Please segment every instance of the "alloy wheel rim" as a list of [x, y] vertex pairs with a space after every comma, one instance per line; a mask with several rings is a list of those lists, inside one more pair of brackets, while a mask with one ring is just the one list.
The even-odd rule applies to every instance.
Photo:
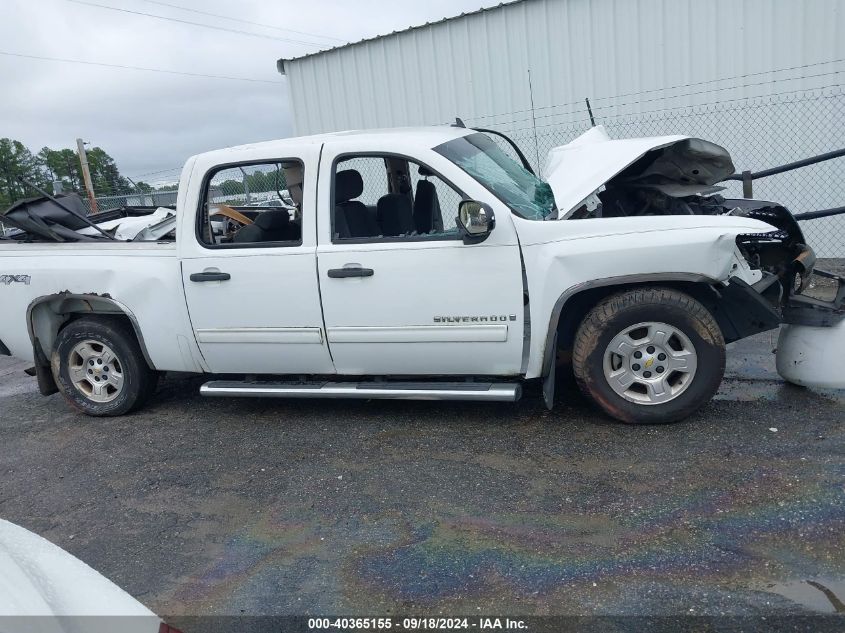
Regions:
[[628, 401], [644, 405], [659, 405], [672, 401], [684, 393], [693, 381], [697, 368], [697, 354], [689, 337], [676, 327], [660, 322], [642, 322], [625, 328], [612, 339], [605, 350], [603, 362], [604, 376], [613, 391]]
[[74, 387], [90, 400], [99, 403], [106, 403], [114, 400], [122, 393], [125, 383], [122, 363], [113, 350], [108, 346], [98, 341], [92, 340], [87, 340], [77, 344], [71, 351], [68, 358], [68, 372]]

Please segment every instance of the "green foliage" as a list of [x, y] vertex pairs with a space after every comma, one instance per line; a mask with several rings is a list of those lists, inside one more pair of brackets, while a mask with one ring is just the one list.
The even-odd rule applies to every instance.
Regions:
[[64, 190], [82, 191], [84, 187], [80, 163], [76, 152], [70, 149], [53, 150], [45, 146], [37, 155], [43, 169], [47, 175], [50, 183], [61, 180]]
[[114, 160], [100, 147], [95, 147], [87, 152], [88, 160], [94, 191], [99, 195], [115, 195], [132, 193], [134, 189], [127, 179], [120, 174]]
[[39, 168], [39, 161], [23, 144], [18, 141], [2, 137], [0, 141], [0, 201], [6, 205], [19, 198], [24, 197], [32, 191], [27, 187], [19, 182], [18, 178], [26, 178], [41, 186], [45, 184], [46, 179], [44, 174]]
[[[73, 149], [52, 149], [44, 146], [37, 154], [33, 154], [22, 142], [7, 138], [0, 138], [0, 210], [4, 209], [19, 199], [38, 195], [36, 191], [20, 183], [17, 178], [23, 178], [53, 194], [53, 182], [61, 182], [63, 191], [86, 195], [78, 153]], [[137, 190], [128, 179], [121, 175], [113, 158], [101, 147], [94, 147], [87, 152], [89, 167], [95, 194], [100, 197], [135, 193], [140, 190], [147, 193], [157, 190], [146, 183], [138, 182]], [[168, 186], [158, 190], [169, 190], [173, 188]]]
[[245, 174], [235, 167], [221, 172], [221, 176], [228, 176], [224, 181], [214, 184], [214, 188], [224, 195], [240, 195], [248, 192], [252, 193], [279, 191], [287, 188], [286, 178], [280, 165], [268, 165]]
[[219, 188], [221, 192], [225, 195], [243, 194], [245, 191], [243, 183], [232, 179], [228, 179], [219, 184]]

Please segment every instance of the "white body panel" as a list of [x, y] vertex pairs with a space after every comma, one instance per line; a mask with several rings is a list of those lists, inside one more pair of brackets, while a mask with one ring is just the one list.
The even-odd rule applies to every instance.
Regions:
[[828, 388], [845, 389], [845, 362], [843, 352], [845, 348], [845, 320], [831, 328], [815, 327], [799, 325], [782, 325], [777, 346], [776, 365], [778, 373], [787, 381], [798, 385]]
[[[463, 245], [460, 241], [385, 245], [381, 248], [358, 252], [342, 247], [321, 247], [319, 257], [324, 311], [329, 341], [337, 372], [343, 374], [471, 374], [514, 375], [519, 373], [523, 342], [522, 280], [518, 246]], [[326, 275], [329, 269], [342, 267], [351, 261], [376, 271], [371, 278], [332, 279]], [[506, 319], [496, 324], [462, 322], [433, 324], [434, 319], [443, 316], [472, 319], [481, 316]], [[407, 283], [414, 278], [418, 283]]]
[[[316, 278], [314, 245], [308, 247], [243, 249], [236, 251], [210, 251], [208, 256], [182, 260], [182, 271], [185, 293], [196, 338], [210, 371], [214, 373], [331, 373], [333, 368], [322, 331], [322, 318]], [[205, 271], [223, 271], [231, 275], [231, 281], [191, 282], [190, 274]]]

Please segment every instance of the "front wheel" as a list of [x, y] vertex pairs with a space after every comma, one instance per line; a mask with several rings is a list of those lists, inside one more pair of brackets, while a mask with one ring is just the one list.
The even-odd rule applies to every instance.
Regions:
[[573, 370], [580, 388], [610, 416], [627, 423], [667, 423], [683, 419], [708, 402], [717, 391], [725, 370], [725, 343], [719, 327], [712, 315], [701, 303], [685, 293], [670, 288], [644, 287], [615, 294], [603, 300], [586, 315], [577, 332], [573, 350]]
[[71, 406], [91, 416], [114, 416], [121, 415], [139, 407], [154, 392], [158, 375], [148, 367], [134, 334], [128, 326], [119, 320], [106, 317], [83, 317], [70, 323], [59, 332], [51, 359], [53, 375], [60, 390]]

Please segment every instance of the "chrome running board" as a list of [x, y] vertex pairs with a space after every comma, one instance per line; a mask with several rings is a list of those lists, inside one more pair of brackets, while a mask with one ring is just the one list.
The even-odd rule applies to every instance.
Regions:
[[217, 381], [210, 381], [200, 387], [200, 395], [212, 397], [265, 397], [288, 398], [339, 398], [429, 400], [451, 400], [513, 402], [521, 398], [521, 386], [516, 383], [434, 382], [313, 382], [300, 383]]

